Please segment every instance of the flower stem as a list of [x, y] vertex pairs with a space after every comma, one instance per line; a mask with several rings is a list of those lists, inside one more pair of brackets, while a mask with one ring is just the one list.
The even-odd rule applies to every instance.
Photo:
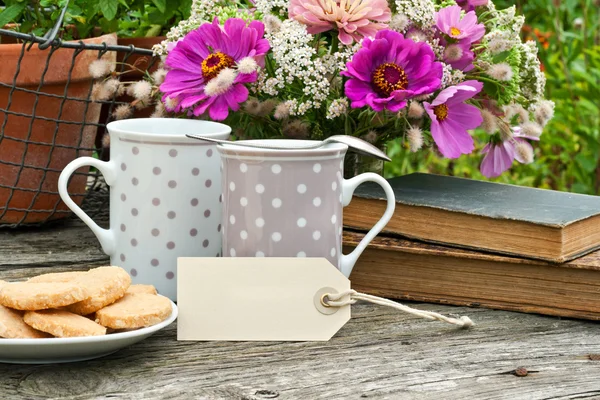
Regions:
[[334, 54], [338, 51], [339, 47], [339, 40], [338, 36], [334, 35], [332, 35], [332, 39], [331, 52], [330, 54]]
[[34, 2], [34, 6], [37, 22], [37, 26], [40, 27], [44, 25], [44, 19], [40, 9], [40, 4], [39, 0]]

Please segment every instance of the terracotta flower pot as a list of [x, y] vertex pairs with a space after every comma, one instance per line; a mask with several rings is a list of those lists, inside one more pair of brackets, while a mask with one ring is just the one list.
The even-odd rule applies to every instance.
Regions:
[[[132, 45], [137, 48], [148, 49], [152, 49], [153, 46], [162, 42], [167, 37], [163, 36], [156, 37], [126, 38], [118, 38], [118, 44], [124, 46], [128, 46]], [[152, 62], [152, 57], [138, 54], [133, 54], [127, 58], [127, 64], [134, 65], [140, 70], [145, 71], [150, 68], [150, 72], [152, 72], [157, 69], [159, 63], [155, 62], [150, 66]], [[135, 81], [143, 78], [143, 73], [137, 70], [133, 70], [122, 77], [122, 81]], [[117, 62], [123, 62], [124, 58], [127, 53], [119, 53], [117, 56]], [[124, 70], [131, 70], [126, 65]]]
[[[38, 90], [43, 72], [46, 67], [49, 50], [40, 50], [37, 45], [26, 51], [20, 63], [18, 77], [14, 80], [22, 48], [22, 44], [1, 44], [0, 57], [2, 64], [0, 73], [0, 94], [0, 225], [33, 224], [67, 217], [70, 213], [57, 194], [57, 183], [60, 172], [69, 162], [80, 156], [91, 155], [98, 123], [102, 105], [86, 102], [92, 80], [87, 67], [98, 55], [97, 51], [87, 50], [80, 53], [75, 60], [69, 85], [65, 88], [73, 60], [74, 50], [62, 48], [55, 51], [51, 57], [39, 96], [22, 90]], [[69, 188], [74, 199], [81, 203], [86, 191], [86, 176], [78, 175], [72, 179]], [[116, 35], [112, 34], [85, 40], [83, 42], [117, 44]], [[108, 52], [102, 57], [114, 63], [116, 57], [115, 52]], [[84, 121], [92, 125], [83, 126]], [[69, 100], [64, 100], [65, 93]], [[54, 122], [58, 119], [65, 122]]]

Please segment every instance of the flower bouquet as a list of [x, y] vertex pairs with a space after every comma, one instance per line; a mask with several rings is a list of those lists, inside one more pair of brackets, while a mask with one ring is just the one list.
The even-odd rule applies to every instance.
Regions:
[[172, 28], [166, 41], [155, 47], [155, 53], [164, 57], [164, 73], [155, 74], [161, 79], [152, 79], [152, 93], [158, 101], [155, 117], [167, 114], [224, 121], [233, 127], [237, 138], [269, 138], [320, 139], [336, 134], [354, 135], [380, 146], [393, 139], [402, 140], [413, 152], [430, 147], [446, 158], [456, 158], [476, 150], [471, 131], [479, 127], [487, 133], [480, 152], [484, 155], [480, 170], [488, 177], [496, 177], [509, 168], [513, 162], [532, 163], [534, 155], [531, 141], [539, 141], [543, 128], [552, 117], [555, 105], [543, 98], [545, 82], [534, 41], [523, 43], [519, 34], [525, 18], [515, 14], [515, 7], [499, 11], [489, 0], [273, 0], [237, 1], [193, 0], [191, 18]]

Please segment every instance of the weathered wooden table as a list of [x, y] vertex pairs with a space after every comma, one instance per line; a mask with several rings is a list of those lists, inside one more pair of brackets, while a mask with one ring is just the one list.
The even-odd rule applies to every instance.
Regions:
[[[446, 314], [469, 315], [478, 325], [470, 330], [461, 330], [445, 324], [423, 320], [383, 307], [368, 305], [353, 305], [353, 319], [328, 343], [278, 343], [176, 342], [176, 323], [144, 341], [104, 358], [80, 363], [49, 365], [0, 365], [0, 399], [62, 398], [67, 399], [106, 398], [141, 399], [333, 399], [387, 398], [392, 399], [570, 399], [600, 398], [600, 327], [597, 323], [507, 312], [423, 304], [413, 306]], [[46, 272], [82, 269], [109, 263], [89, 229], [75, 221], [53, 227], [23, 231], [0, 231], [0, 279], [15, 280]], [[514, 376], [514, 369], [524, 366], [530, 373], [523, 377]]]

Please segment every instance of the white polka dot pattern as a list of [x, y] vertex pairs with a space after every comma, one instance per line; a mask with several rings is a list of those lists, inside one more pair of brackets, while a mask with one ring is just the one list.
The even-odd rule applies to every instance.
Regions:
[[223, 214], [227, 223], [223, 225], [223, 245], [229, 253], [233, 252], [237, 257], [325, 257], [338, 267], [341, 253], [341, 238], [342, 206], [338, 199], [341, 194], [341, 179], [340, 160], [342, 156], [331, 158], [316, 158], [304, 161], [270, 160], [266, 158], [261, 161], [254, 158], [233, 157], [229, 155], [224, 158], [223, 181]]

